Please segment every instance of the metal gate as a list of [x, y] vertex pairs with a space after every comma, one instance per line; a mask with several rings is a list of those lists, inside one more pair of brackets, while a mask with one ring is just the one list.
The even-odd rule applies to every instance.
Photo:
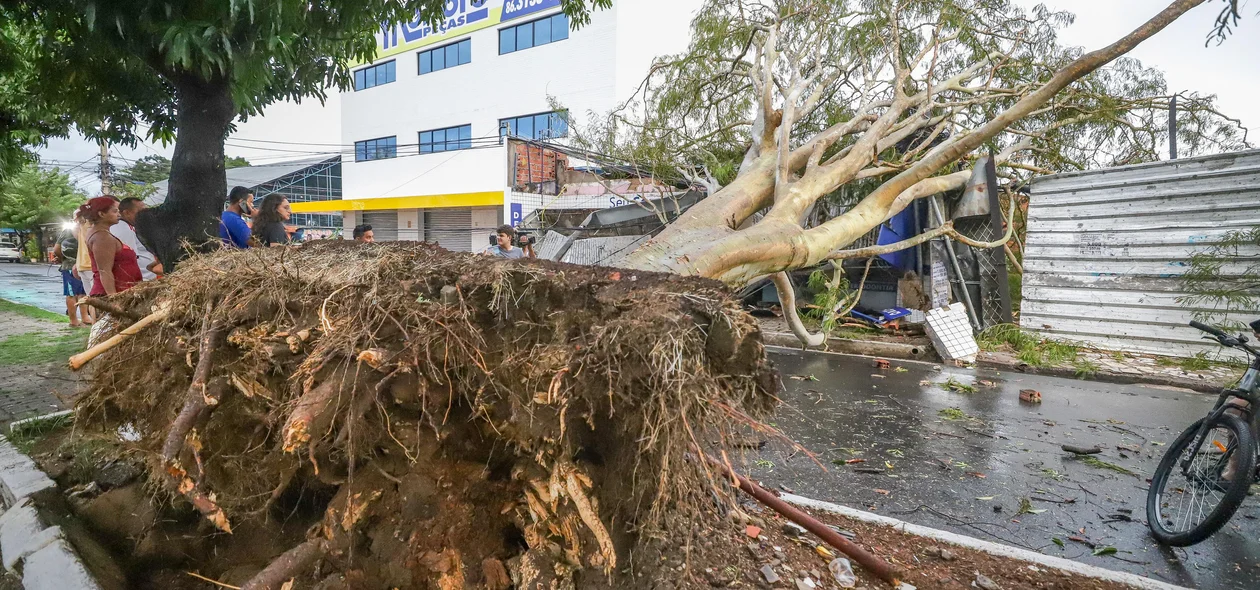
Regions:
[[388, 210], [386, 211], [369, 211], [362, 213], [363, 223], [373, 226], [374, 239], [377, 241], [398, 241], [398, 213], [394, 210]]
[[[424, 215], [425, 242], [435, 243], [448, 250], [459, 252], [473, 252], [472, 242], [473, 238], [472, 210], [468, 208], [442, 209], [425, 210]], [[490, 231], [484, 232], [488, 236]]]

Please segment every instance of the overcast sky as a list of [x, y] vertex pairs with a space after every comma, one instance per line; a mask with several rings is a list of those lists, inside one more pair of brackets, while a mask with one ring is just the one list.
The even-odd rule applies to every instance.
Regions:
[[[1147, 66], [1164, 70], [1170, 90], [1218, 95], [1220, 110], [1243, 121], [1252, 131], [1249, 139], [1253, 145], [1260, 145], [1260, 110], [1256, 106], [1260, 97], [1260, 14], [1260, 0], [1243, 0], [1243, 19], [1233, 35], [1221, 45], [1204, 43], [1223, 2], [1212, 0], [1196, 8], [1129, 54]], [[229, 155], [242, 156], [257, 164], [311, 156], [301, 151], [335, 150], [341, 139], [338, 95], [332, 94], [324, 106], [312, 98], [300, 104], [285, 103], [271, 106], [264, 116], [240, 124], [225, 148]], [[1015, 0], [1030, 7], [1043, 2], [1053, 9], [1070, 11], [1078, 15], [1074, 24], [1060, 33], [1063, 44], [1095, 48], [1115, 40], [1137, 27], [1168, 3], [1162, 0]], [[89, 193], [99, 192], [99, 183], [90, 170], [99, 148], [79, 137], [53, 140], [40, 153], [43, 160], [83, 165], [73, 170], [72, 177]], [[112, 146], [116, 166], [122, 167], [139, 158], [153, 153], [171, 157], [174, 146], [141, 144], [135, 148]], [[671, 28], [655, 34], [670, 35], [691, 16], [679, 14], [677, 19], [668, 19]], [[327, 146], [291, 146], [255, 143], [250, 140], [282, 141], [309, 144], [332, 144]], [[646, 39], [638, 46], [649, 52], [655, 44]]]

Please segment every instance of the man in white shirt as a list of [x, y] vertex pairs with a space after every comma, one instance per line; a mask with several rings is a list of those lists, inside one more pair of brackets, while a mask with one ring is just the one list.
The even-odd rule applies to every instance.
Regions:
[[115, 224], [110, 228], [110, 232], [126, 245], [136, 252], [143, 279], [147, 281], [154, 280], [161, 271], [161, 265], [138, 239], [135, 230], [135, 223], [137, 214], [146, 207], [144, 202], [138, 198], [128, 197], [119, 202], [119, 210], [122, 222]]

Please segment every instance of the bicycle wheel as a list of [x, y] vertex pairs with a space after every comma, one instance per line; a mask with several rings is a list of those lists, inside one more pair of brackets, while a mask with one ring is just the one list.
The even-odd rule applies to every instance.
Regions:
[[[1222, 527], [1240, 506], [1249, 489], [1256, 462], [1255, 439], [1248, 425], [1238, 417], [1226, 414], [1214, 419], [1200, 444], [1191, 450], [1202, 419], [1185, 430], [1172, 444], [1162, 459], [1152, 478], [1147, 500], [1147, 515], [1148, 525], [1156, 539], [1163, 544], [1174, 546], [1189, 546], [1203, 541]], [[1233, 475], [1229, 481], [1221, 477], [1233, 457], [1236, 463]], [[1181, 466], [1187, 460], [1188, 466]]]

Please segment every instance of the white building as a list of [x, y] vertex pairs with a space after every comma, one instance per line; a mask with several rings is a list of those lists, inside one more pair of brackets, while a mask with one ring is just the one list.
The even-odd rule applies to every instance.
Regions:
[[[521, 171], [556, 165], [537, 149], [501, 140], [505, 133], [532, 139], [561, 140], [569, 133], [565, 118], [554, 115], [554, 105], [561, 105], [573, 120], [610, 110], [632, 96], [655, 57], [684, 50], [688, 41], [689, 23], [700, 0], [618, 0], [611, 9], [594, 11], [589, 24], [573, 31], [556, 0], [450, 0], [446, 25], [435, 30], [427, 24], [411, 23], [378, 33], [378, 59], [354, 70], [355, 90], [341, 94], [342, 144], [355, 144], [355, 157], [342, 158], [343, 201], [294, 203], [295, 213], [343, 212], [346, 237], [359, 222], [373, 225], [378, 240], [429, 240], [453, 250], [478, 251], [488, 245], [488, 235], [506, 220], [518, 220], [536, 208], [561, 206], [577, 197], [542, 197], [521, 192]], [[618, 204], [606, 196], [589, 198], [585, 204]]]

